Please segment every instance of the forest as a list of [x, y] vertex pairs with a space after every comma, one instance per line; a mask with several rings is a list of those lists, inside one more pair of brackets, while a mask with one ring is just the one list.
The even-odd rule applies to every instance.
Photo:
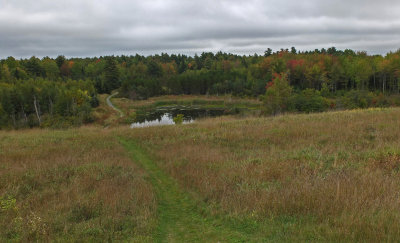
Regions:
[[34, 56], [28, 59], [17, 59], [10, 57], [0, 60], [0, 128], [44, 127], [75, 126], [93, 121], [91, 110], [99, 104], [97, 94], [109, 93], [118, 89], [121, 96], [135, 100], [146, 99], [153, 96], [186, 94], [205, 95], [219, 95], [230, 94], [240, 97], [253, 97], [265, 101], [265, 114], [276, 114], [289, 111], [298, 112], [314, 112], [332, 109], [346, 109], [395, 106], [400, 105], [399, 87], [400, 65], [400, 50], [383, 55], [369, 55], [365, 52], [356, 52], [352, 50], [338, 50], [334, 47], [300, 52], [293, 47], [274, 52], [268, 48], [263, 55], [239, 55], [220, 52], [216, 53], [206, 52], [195, 56], [168, 54], [145, 56], [140, 55], [128, 56], [112, 56], [85, 58], [67, 58], [61, 55], [56, 58], [45, 57], [40, 59]]

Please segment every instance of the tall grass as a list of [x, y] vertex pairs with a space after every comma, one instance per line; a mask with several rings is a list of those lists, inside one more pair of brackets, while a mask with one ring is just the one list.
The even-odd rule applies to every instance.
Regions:
[[259, 222], [280, 218], [300, 219], [293, 221], [296, 226], [293, 234], [301, 235], [309, 232], [311, 223], [311, 234], [322, 240], [343, 241], [389, 241], [400, 238], [400, 227], [397, 223], [400, 219], [400, 108], [345, 111], [305, 115], [289, 115], [267, 118], [250, 118], [238, 120], [231, 118], [215, 118], [183, 126], [155, 127], [120, 131], [126, 136], [135, 138], [147, 146], [158, 158], [158, 163], [187, 190], [192, 192], [211, 205], [215, 205], [215, 213], [226, 213], [236, 217], [254, 218]]
[[144, 178], [144, 173], [132, 163], [125, 151], [116, 140], [108, 131], [95, 128], [82, 128], [62, 131], [46, 130], [31, 130], [4, 132], [0, 132], [0, 202], [2, 206], [0, 210], [0, 241], [97, 241], [116, 240], [135, 241], [139, 242], [148, 241], [155, 222], [155, 200], [152, 187]]

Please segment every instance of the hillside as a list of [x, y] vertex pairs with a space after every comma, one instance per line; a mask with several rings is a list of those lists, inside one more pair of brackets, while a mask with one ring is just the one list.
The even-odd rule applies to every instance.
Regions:
[[399, 190], [400, 142], [400, 108], [387, 108], [280, 116], [265, 118], [244, 118], [224, 117], [202, 120], [191, 124], [131, 129], [124, 127], [111, 128], [89, 127], [59, 131], [54, 130], [0, 131], [0, 169], [1, 221], [0, 239], [32, 241], [38, 240], [89, 241], [108, 239], [143, 242], [156, 240], [173, 242], [190, 241], [222, 242], [241, 241], [251, 242], [270, 241], [367, 241], [371, 242], [388, 241], [400, 238], [400, 228], [396, 223], [400, 218]]

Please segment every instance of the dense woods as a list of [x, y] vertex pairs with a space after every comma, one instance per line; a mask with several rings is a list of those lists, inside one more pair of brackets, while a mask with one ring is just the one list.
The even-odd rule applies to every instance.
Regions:
[[55, 126], [73, 125], [91, 121], [91, 108], [98, 105], [97, 94], [119, 89], [122, 95], [131, 99], [145, 99], [153, 96], [173, 94], [205, 94], [216, 95], [229, 94], [246, 97], [259, 97], [265, 100], [267, 112], [273, 114], [288, 111], [296, 111], [309, 112], [330, 109], [398, 105], [400, 66], [400, 51], [389, 53], [385, 56], [377, 55], [372, 56], [365, 53], [348, 50], [343, 51], [333, 48], [302, 52], [292, 48], [273, 52], [268, 48], [263, 55], [243, 56], [219, 52], [215, 54], [210, 52], [193, 56], [164, 54], [149, 56], [115, 56], [88, 58], [67, 58], [60, 56], [54, 59], [47, 57], [41, 59], [34, 57], [19, 60], [9, 57], [0, 61], [0, 127]]

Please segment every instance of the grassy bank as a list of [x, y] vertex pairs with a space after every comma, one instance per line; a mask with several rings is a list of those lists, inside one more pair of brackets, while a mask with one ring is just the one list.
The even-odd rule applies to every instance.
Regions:
[[165, 96], [152, 97], [146, 100], [139, 100], [134, 102], [126, 98], [116, 99], [116, 104], [118, 104], [122, 107], [128, 108], [132, 108], [132, 109], [145, 106], [161, 106], [173, 104], [191, 105], [202, 104], [220, 104], [218, 105], [227, 104], [236, 104], [259, 105], [263, 103], [255, 99], [247, 99], [243, 98], [235, 97], [231, 95], [219, 96], [197, 95], [169, 95]]

